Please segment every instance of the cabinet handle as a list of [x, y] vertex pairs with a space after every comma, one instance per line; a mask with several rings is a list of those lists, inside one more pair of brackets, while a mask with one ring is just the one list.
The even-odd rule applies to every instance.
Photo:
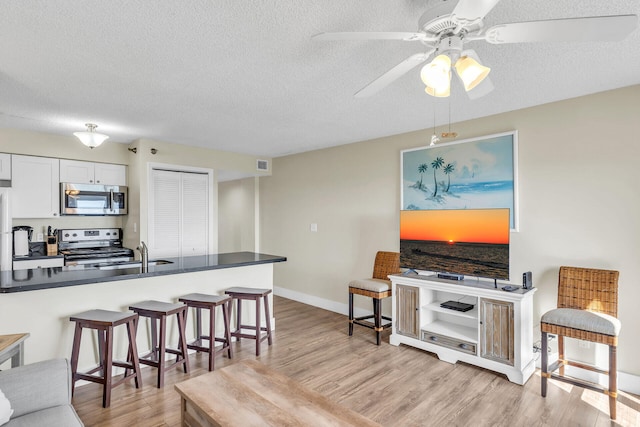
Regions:
[[100, 180], [96, 180], [96, 183], [100, 183]]
[[53, 215], [53, 216], [57, 216], [59, 214], [54, 212]]
[[434, 336], [431, 336], [429, 339], [432, 341], [438, 341], [438, 337]]
[[90, 183], [93, 183], [93, 180], [89, 180]]

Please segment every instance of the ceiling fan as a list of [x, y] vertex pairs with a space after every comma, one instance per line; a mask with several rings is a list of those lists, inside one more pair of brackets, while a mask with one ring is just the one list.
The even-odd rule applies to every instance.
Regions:
[[422, 68], [421, 77], [426, 86], [425, 91], [430, 95], [438, 97], [449, 97], [452, 63], [471, 100], [480, 97], [491, 91], [493, 86], [488, 76], [490, 69], [482, 65], [478, 56], [474, 50], [465, 48], [465, 43], [481, 40], [494, 44], [534, 42], [575, 41], [613, 41], [622, 39], [637, 27], [637, 14], [533, 21], [502, 24], [484, 29], [484, 18], [500, 0], [461, 0], [457, 1], [431, 0], [429, 9], [420, 17], [417, 32], [324, 32], [312, 37], [316, 40], [386, 40], [419, 41], [427, 48], [424, 52], [413, 54], [355, 93], [355, 97], [367, 97], [373, 95], [434, 55], [434, 59]]

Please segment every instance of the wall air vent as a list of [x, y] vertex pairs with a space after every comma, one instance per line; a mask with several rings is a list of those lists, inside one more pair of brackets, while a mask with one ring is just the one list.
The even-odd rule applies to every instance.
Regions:
[[269, 162], [266, 160], [257, 160], [256, 163], [256, 167], [258, 171], [268, 171], [269, 169]]

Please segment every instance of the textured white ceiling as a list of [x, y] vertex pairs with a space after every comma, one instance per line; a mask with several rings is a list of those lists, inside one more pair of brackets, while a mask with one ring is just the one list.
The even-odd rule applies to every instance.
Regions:
[[[640, 32], [638, 28], [622, 42], [491, 45], [479, 40], [468, 44], [490, 68], [495, 91], [472, 102], [455, 83], [451, 99], [435, 99], [425, 94], [417, 68], [371, 98], [353, 98], [355, 92], [410, 55], [424, 50], [419, 42], [381, 41], [313, 41], [310, 36], [324, 31], [416, 31], [419, 16], [427, 9], [428, 0], [187, 0], [1, 0], [0, 5], [0, 127], [24, 129], [67, 135], [84, 128], [84, 123], [93, 122], [116, 143], [145, 138], [263, 156], [274, 157], [432, 127], [435, 107], [437, 125], [447, 124], [450, 101], [452, 123], [640, 83]], [[533, 1], [503, 0], [487, 15], [485, 26], [508, 22], [598, 15], [639, 14], [639, 0], [543, 0]]]

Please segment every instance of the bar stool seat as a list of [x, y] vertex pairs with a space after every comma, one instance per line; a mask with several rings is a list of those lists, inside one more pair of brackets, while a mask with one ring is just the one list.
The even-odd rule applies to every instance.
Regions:
[[[256, 356], [260, 356], [260, 346], [262, 341], [267, 340], [269, 345], [272, 345], [272, 338], [268, 295], [273, 291], [270, 289], [265, 289], [241, 287], [233, 287], [226, 290], [225, 294], [229, 295], [232, 299], [230, 306], [233, 304], [233, 301], [237, 301], [236, 319], [236, 330], [230, 334], [238, 341], [242, 338], [256, 339]], [[246, 325], [241, 323], [242, 300], [255, 300], [256, 309], [256, 318], [255, 325]], [[264, 305], [264, 311], [266, 327], [261, 327], [261, 317], [260, 300], [263, 299]], [[256, 332], [252, 334], [243, 333], [241, 329], [248, 329]], [[266, 334], [262, 334], [263, 330]]]
[[[196, 308], [196, 339], [190, 343], [187, 344], [187, 348], [201, 352], [205, 352], [209, 354], [209, 371], [214, 371], [214, 362], [216, 354], [227, 350], [229, 359], [232, 358], [231, 338], [230, 334], [229, 317], [231, 297], [227, 295], [212, 295], [196, 293], [192, 293], [180, 297], [179, 301], [184, 303], [189, 307]], [[224, 338], [216, 337], [215, 310], [218, 306], [222, 307], [222, 311], [224, 324]], [[203, 335], [202, 330], [201, 309], [209, 309], [209, 335]], [[217, 350], [215, 348], [215, 342], [223, 342], [222, 347]], [[203, 340], [208, 341], [208, 347], [204, 346]]]
[[[185, 373], [189, 373], [189, 364], [185, 334], [185, 326], [187, 306], [183, 304], [178, 304], [152, 300], [147, 300], [132, 305], [128, 308], [142, 317], [148, 317], [151, 321], [151, 348], [150, 352], [140, 357], [140, 363], [157, 368], [157, 387], [162, 388], [164, 384], [164, 372], [177, 365], [182, 365]], [[175, 349], [167, 347], [166, 340], [166, 326], [167, 316], [176, 315], [177, 319], [179, 337], [178, 348]], [[176, 361], [169, 363], [165, 360], [165, 353], [176, 354]], [[159, 330], [157, 326], [156, 320], [159, 324]]]
[[[142, 388], [142, 381], [136, 343], [136, 333], [138, 318], [138, 314], [133, 313], [110, 311], [97, 309], [79, 313], [70, 317], [70, 321], [75, 322], [75, 327], [71, 359], [72, 379], [72, 396], [75, 389], [75, 381], [84, 380], [98, 383], [103, 385], [103, 396], [102, 405], [105, 409], [110, 406], [111, 389], [121, 384], [127, 380], [134, 379], [136, 388]], [[98, 332], [99, 366], [85, 373], [77, 372], [82, 332], [85, 328], [94, 329]], [[128, 340], [128, 350], [127, 361], [121, 361], [113, 360], [113, 328], [121, 325], [126, 325]], [[113, 381], [112, 370], [113, 366], [125, 368], [124, 375], [118, 381]]]

